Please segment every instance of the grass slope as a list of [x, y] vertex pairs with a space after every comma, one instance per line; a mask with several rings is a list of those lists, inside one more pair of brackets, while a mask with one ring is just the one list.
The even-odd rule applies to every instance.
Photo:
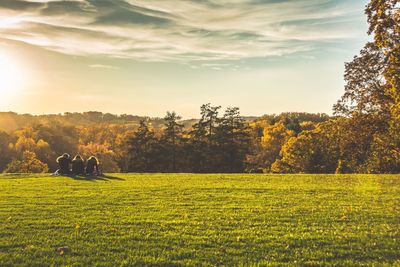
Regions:
[[[0, 176], [0, 266], [22, 265], [33, 266], [56, 265], [142, 266], [221, 265], [357, 265], [400, 265], [400, 177], [393, 175], [301, 175], [159, 174], [116, 174], [107, 177], [89, 180], [65, 177], [38, 176]], [[55, 248], [68, 246], [64, 253]]]

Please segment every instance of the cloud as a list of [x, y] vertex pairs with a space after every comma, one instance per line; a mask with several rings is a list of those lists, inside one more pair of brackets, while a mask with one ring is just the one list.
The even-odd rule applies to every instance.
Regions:
[[118, 67], [109, 65], [97, 64], [93, 64], [88, 66], [91, 68], [95, 68], [108, 69], [119, 69]]
[[38, 0], [34, 1], [12, 0], [1, 0], [0, 5], [0, 38], [21, 41], [50, 50], [73, 55], [102, 55], [148, 61], [170, 61], [179, 62], [235, 60], [287, 55], [312, 51], [317, 48], [318, 44], [326, 42], [335, 43], [351, 38], [357, 38], [361, 33], [358, 24], [353, 22], [359, 21], [359, 12], [355, 8], [355, 1], [335, 0], [298, 0], [294, 1], [274, 0], [200, 0], [185, 1], [165, 0], [115, 0], [111, 1], [97, 0], [54, 1]]
[[21, 11], [38, 8], [43, 7], [43, 4], [35, 2], [31, 2], [20, 0], [2, 0], [0, 3], [0, 7], [3, 8], [19, 11]]

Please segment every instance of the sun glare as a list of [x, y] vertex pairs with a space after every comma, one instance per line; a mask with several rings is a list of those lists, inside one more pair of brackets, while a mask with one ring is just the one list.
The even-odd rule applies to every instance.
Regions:
[[0, 102], [7, 102], [7, 98], [14, 96], [21, 90], [23, 85], [24, 79], [21, 67], [17, 63], [17, 61], [12, 55], [0, 50], [0, 89], [1, 97]]

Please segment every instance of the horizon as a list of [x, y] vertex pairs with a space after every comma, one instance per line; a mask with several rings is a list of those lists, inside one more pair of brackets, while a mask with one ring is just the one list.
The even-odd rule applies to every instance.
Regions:
[[185, 118], [194, 118], [198, 116], [200, 105], [206, 103], [239, 107], [243, 116], [258, 116], [288, 112], [325, 113], [332, 116], [332, 107], [344, 91], [344, 63], [351, 61], [368, 39], [366, 18], [363, 11], [367, 0], [343, 1], [326, 0], [322, 1], [308, 0], [292, 2], [284, 1], [234, 1], [229, 6], [212, 1], [116, 1], [108, 3], [99, 1], [78, 1], [64, 2], [43, 0], [37, 1], [20, 0], [0, 2], [0, 71], [0, 77], [3, 81], [0, 111], [36, 114], [55, 114], [93, 110], [115, 114], [135, 114], [139, 116], [162, 117], [166, 111], [175, 111]]
[[[77, 114], [81, 114], [93, 112], [98, 112], [103, 114], [109, 114], [117, 116], [124, 116], [122, 115], [134, 116], [152, 119], [164, 119], [165, 115], [161, 116], [153, 116], [136, 114], [126, 113], [115, 113], [105, 112], [94, 110], [86, 110], [88, 111], [76, 112], [72, 112], [66, 111], [68, 112], [52, 113], [43, 113], [39, 114], [31, 113], [21, 113], [13, 111], [0, 111], [0, 115], [6, 113], [13, 113], [17, 115], [21, 115], [42, 116], [64, 116], [68, 113]], [[305, 114], [326, 115], [331, 117], [334, 116], [326, 113], [318, 112], [312, 113], [314, 112], [306, 112], [288, 111], [277, 113], [271, 113], [259, 115], [250, 115], [240, 114], [242, 118], [261, 118], [265, 116], [279, 116], [283, 114], [297, 113], [301, 114]], [[201, 116], [196, 117], [184, 117], [182, 115], [180, 121], [199, 120]], [[221, 107], [220, 114], [224, 112], [225, 107]], [[174, 111], [178, 115], [180, 116], [179, 112]], [[172, 111], [164, 111], [167, 113]]]

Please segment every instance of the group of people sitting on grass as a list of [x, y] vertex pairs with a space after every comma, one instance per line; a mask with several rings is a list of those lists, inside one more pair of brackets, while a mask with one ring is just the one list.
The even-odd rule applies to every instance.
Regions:
[[86, 161], [86, 167], [84, 159], [80, 155], [76, 155], [72, 160], [69, 154], [65, 153], [63, 155], [57, 158], [57, 162], [60, 168], [54, 173], [57, 175], [82, 175], [93, 176], [101, 174], [99, 170], [99, 165], [98, 161], [96, 157], [92, 156]]

